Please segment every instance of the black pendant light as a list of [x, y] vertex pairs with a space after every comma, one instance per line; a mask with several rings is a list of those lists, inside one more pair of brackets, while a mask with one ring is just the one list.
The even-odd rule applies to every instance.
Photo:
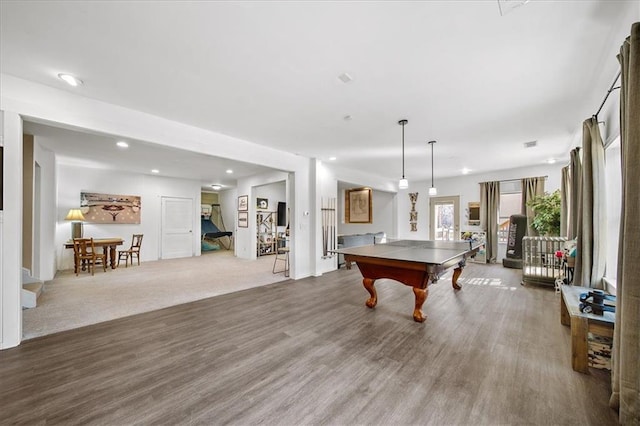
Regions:
[[428, 142], [429, 145], [431, 145], [431, 186], [429, 189], [429, 196], [433, 196], [437, 195], [437, 190], [435, 186], [434, 185], [434, 162], [433, 149], [435, 142], [437, 141], [433, 140]]
[[402, 126], [402, 178], [399, 182], [399, 186], [398, 184], [399, 189], [404, 189], [408, 188], [408, 181], [405, 177], [405, 170], [404, 163], [405, 159], [404, 148], [404, 127], [408, 122], [408, 120], [404, 119], [399, 121], [398, 120], [398, 124]]

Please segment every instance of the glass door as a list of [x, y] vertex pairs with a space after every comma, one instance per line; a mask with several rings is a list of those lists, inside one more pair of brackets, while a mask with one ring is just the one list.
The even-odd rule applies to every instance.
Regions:
[[430, 215], [429, 238], [432, 240], [451, 241], [460, 239], [459, 231], [460, 231], [459, 223], [460, 219], [459, 210], [459, 196], [451, 196], [447, 197], [434, 197], [430, 198]]

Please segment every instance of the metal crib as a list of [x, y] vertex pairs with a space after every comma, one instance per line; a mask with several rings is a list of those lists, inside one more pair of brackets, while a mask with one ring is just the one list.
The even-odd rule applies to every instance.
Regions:
[[523, 247], [523, 273], [522, 284], [528, 284], [555, 285], [556, 280], [561, 277], [563, 270], [562, 259], [555, 256], [555, 252], [563, 250], [567, 239], [564, 237], [531, 237], [525, 236], [522, 241]]

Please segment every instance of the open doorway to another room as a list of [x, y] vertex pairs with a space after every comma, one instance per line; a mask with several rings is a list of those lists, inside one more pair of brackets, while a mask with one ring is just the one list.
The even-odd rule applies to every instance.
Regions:
[[223, 251], [233, 250], [234, 237], [232, 228], [227, 228], [224, 221], [223, 212], [219, 194], [214, 192], [201, 192], [201, 199], [200, 213], [201, 219], [201, 255], [216, 253]]
[[286, 181], [279, 181], [269, 184], [256, 186], [254, 192], [255, 196], [255, 200], [249, 201], [254, 203], [256, 211], [256, 256], [278, 255], [284, 247], [288, 247], [288, 212], [286, 188]]

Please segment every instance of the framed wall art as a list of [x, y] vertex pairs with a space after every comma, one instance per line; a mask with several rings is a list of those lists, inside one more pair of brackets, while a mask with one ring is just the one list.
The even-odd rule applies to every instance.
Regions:
[[80, 195], [80, 209], [87, 223], [118, 224], [141, 224], [141, 197], [136, 195], [102, 194], [103, 193], [86, 192], [82, 191]]
[[372, 192], [371, 188], [357, 188], [353, 189], [349, 189], [345, 190], [345, 223], [372, 223]]
[[238, 211], [248, 211], [248, 202], [249, 196], [247, 195], [243, 195], [238, 197]]
[[257, 198], [257, 209], [266, 210], [268, 209], [268, 199], [266, 198]]
[[248, 228], [248, 212], [244, 212], [240, 211], [238, 213], [238, 227], [241, 228]]

